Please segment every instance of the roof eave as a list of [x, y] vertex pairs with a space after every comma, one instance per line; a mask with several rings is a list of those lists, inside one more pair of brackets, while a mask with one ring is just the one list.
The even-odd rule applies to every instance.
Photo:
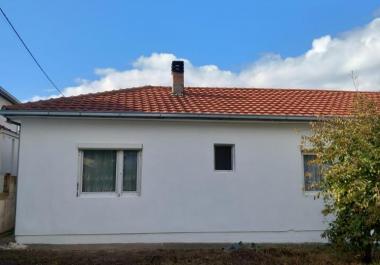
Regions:
[[301, 121], [306, 122], [319, 120], [321, 118], [317, 116], [285, 115], [256, 115], [234, 114], [209, 114], [187, 113], [157, 113], [135, 112], [78, 112], [56, 111], [32, 111], [10, 110], [0, 110], [0, 115], [3, 115], [7, 117], [76, 117], [99, 118], [120, 118], [143, 119], [166, 119], [199, 120], [244, 120], [248, 121], [252, 120], [263, 121]]
[[21, 103], [17, 98], [12, 95], [2, 87], [0, 85], [0, 95], [10, 102], [10, 103], [14, 104], [18, 104]]

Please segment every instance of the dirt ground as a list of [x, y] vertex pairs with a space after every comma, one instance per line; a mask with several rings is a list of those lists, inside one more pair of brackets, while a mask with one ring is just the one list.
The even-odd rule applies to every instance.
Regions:
[[[216, 245], [212, 246], [188, 245], [165, 246], [161, 245], [149, 246], [113, 245], [88, 245], [66, 246], [30, 246], [25, 249], [0, 250], [0, 264], [14, 265], [19, 264], [49, 265], [68, 264], [78, 265], [91, 264], [125, 264], [130, 265], [160, 264], [164, 265], [181, 264], [204, 265], [244, 265], [249, 264], [272, 265], [298, 265], [302, 264], [315, 265], [321, 265], [360, 264], [358, 257], [352, 254], [338, 254], [328, 246], [324, 245], [253, 245], [247, 244], [237, 250], [228, 249], [229, 247]], [[380, 261], [380, 257], [375, 258]]]

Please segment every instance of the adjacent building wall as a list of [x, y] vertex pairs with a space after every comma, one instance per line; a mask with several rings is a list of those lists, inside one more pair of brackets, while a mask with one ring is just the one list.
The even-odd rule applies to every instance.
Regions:
[[15, 212], [16, 190], [16, 177], [9, 174], [8, 173], [5, 177], [5, 189], [4, 191], [0, 193], [0, 234], [10, 230], [14, 228], [15, 218]]
[[[300, 144], [302, 134], [307, 132], [308, 124], [264, 123], [152, 121], [135, 121], [127, 120], [23, 118], [22, 125], [15, 239], [22, 243], [101, 243], [158, 242], [234, 242], [238, 241], [255, 242], [321, 242], [320, 235], [326, 224], [321, 212], [323, 202], [303, 192], [303, 168]], [[78, 145], [85, 143], [143, 144], [141, 195], [76, 197], [79, 166]], [[235, 170], [231, 172], [215, 172], [213, 166], [213, 147], [215, 143], [235, 144]]]
[[[18, 134], [0, 128], [0, 148], [1, 152], [0, 153], [0, 176], [4, 177], [3, 176], [8, 173], [14, 176], [18, 175], [17, 174], [17, 170], [18, 164], [17, 165], [18, 153]], [[0, 193], [2, 190], [2, 179], [0, 182], [1, 187], [0, 188]]]
[[[8, 173], [14, 176], [18, 175], [17, 174], [18, 160], [18, 126], [7, 122], [5, 117], [0, 115], [0, 194], [3, 190], [4, 182], [4, 174]], [[14, 104], [7, 100], [0, 95], [0, 108], [5, 105]]]

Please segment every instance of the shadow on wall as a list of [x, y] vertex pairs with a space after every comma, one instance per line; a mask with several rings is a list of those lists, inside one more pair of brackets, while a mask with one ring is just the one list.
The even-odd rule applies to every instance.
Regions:
[[15, 202], [16, 198], [15, 194], [16, 188], [16, 177], [9, 174], [4, 175], [4, 185], [3, 192], [0, 192], [0, 234], [10, 230], [14, 228], [15, 216]]

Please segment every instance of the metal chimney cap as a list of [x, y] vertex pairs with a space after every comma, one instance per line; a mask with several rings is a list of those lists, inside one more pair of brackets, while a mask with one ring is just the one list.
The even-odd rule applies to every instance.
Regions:
[[184, 61], [176, 60], [177, 61], [172, 61], [172, 64], [171, 69], [173, 73], [184, 73]]

